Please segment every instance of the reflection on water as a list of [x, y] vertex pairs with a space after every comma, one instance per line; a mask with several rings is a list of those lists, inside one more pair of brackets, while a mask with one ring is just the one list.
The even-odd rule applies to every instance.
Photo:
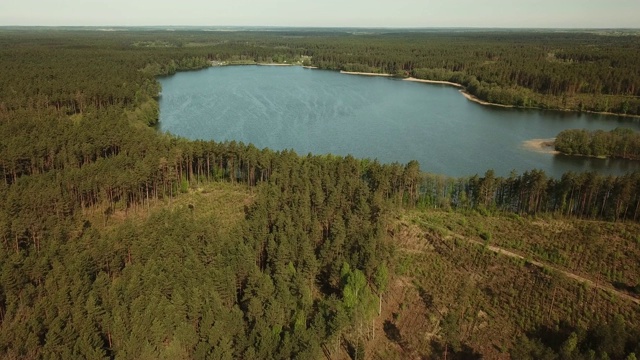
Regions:
[[295, 67], [238, 66], [213, 68], [194, 72], [186, 72], [159, 79], [163, 89], [160, 101], [160, 130], [193, 139], [234, 140], [276, 150], [293, 149], [299, 153], [332, 154], [374, 158], [382, 162], [406, 162], [416, 159], [424, 171], [459, 176], [482, 174], [488, 169], [494, 169], [497, 175], [507, 176], [513, 169], [519, 173], [536, 168], [558, 177], [567, 171], [597, 171], [611, 175], [640, 169], [639, 162], [568, 157], [527, 150], [522, 145], [526, 140], [554, 138], [563, 129], [580, 128], [609, 130], [622, 126], [640, 130], [640, 121], [621, 117], [568, 112], [502, 108], [483, 106], [467, 100], [454, 87], [402, 81], [378, 77], [346, 75], [331, 71], [311, 70]]
[[638, 171], [640, 163], [640, 161], [616, 159], [604, 159], [591, 157], [575, 156], [570, 156], [562, 154], [557, 154], [553, 156], [553, 167], [558, 171], [564, 172], [569, 171], [579, 172], [584, 171], [593, 171], [618, 174], [629, 172]]

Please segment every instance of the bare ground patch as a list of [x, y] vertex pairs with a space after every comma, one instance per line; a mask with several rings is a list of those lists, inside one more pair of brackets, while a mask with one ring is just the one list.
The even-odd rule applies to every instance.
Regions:
[[551, 138], [547, 139], [535, 139], [527, 140], [522, 143], [522, 147], [527, 150], [533, 151], [541, 153], [552, 154], [559, 154], [560, 152], [555, 150], [554, 145], [555, 138]]

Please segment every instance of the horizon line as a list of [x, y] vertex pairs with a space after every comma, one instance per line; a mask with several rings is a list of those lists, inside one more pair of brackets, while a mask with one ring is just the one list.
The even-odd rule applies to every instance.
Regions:
[[485, 29], [489, 30], [493, 29], [516, 30], [640, 30], [640, 27], [517, 27], [495, 26], [397, 26], [352, 26], [324, 25], [310, 26], [288, 25], [162, 25], [82, 25], [13, 25], [0, 25], [0, 28], [66, 28], [284, 28], [307, 29], [386, 29], [421, 30], [444, 29], [464, 29], [481, 30]]

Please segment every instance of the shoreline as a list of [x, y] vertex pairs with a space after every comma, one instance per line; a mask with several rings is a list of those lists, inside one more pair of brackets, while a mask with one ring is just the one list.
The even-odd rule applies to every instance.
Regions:
[[261, 66], [294, 66], [297, 64], [279, 63], [257, 63], [254, 65]]
[[417, 82], [424, 83], [435, 84], [439, 84], [448, 85], [460, 88], [464, 88], [464, 86], [460, 84], [452, 82], [446, 81], [434, 80], [430, 80], [420, 79], [412, 77], [407, 77], [409, 78], [403, 78], [403, 81]]
[[542, 153], [555, 155], [561, 153], [555, 149], [553, 144], [556, 138], [549, 138], [547, 139], [536, 139], [526, 140], [522, 142], [522, 147], [527, 150]]
[[640, 160], [624, 158], [608, 156], [598, 156], [579, 154], [567, 154], [560, 151], [555, 150], [554, 144], [555, 138], [549, 138], [545, 139], [534, 139], [526, 140], [522, 142], [521, 147], [528, 151], [532, 151], [545, 154], [557, 155], [561, 155], [571, 157], [577, 157], [603, 160], [614, 159], [628, 161], [640, 161]]
[[[460, 92], [464, 97], [470, 101], [483, 105], [488, 106], [500, 107], [505, 108], [516, 108], [516, 106], [514, 105], [509, 105], [494, 103], [488, 102], [480, 99], [473, 95], [469, 93], [464, 88], [460, 90]], [[526, 108], [529, 109], [535, 109], [533, 108]]]
[[340, 74], [354, 75], [371, 76], [389, 77], [393, 77], [395, 75], [384, 73], [377, 73], [357, 72], [350, 72], [342, 70], [340, 70]]
[[[447, 85], [456, 87], [460, 89], [460, 93], [468, 100], [481, 105], [505, 108], [520, 109], [529, 109], [534, 110], [572, 112], [578, 114], [582, 113], [630, 118], [640, 119], [640, 115], [614, 113], [612, 112], [601, 112], [586, 110], [579, 110], [555, 108], [528, 107], [495, 103], [482, 100], [471, 94], [467, 91], [465, 86], [461, 84], [447, 81], [422, 79], [411, 77], [402, 78], [403, 81], [417, 82], [422, 83]], [[231, 64], [227, 63], [221, 63], [219, 64], [212, 64], [211, 67], [222, 66], [247, 65], [268, 66], [300, 66], [306, 69], [320, 69], [315, 66], [306, 66], [298, 64], [264, 63]], [[396, 76], [392, 74], [382, 73], [354, 72], [339, 70], [340, 74], [367, 76], [374, 76], [391, 78]]]
[[[482, 105], [489, 106], [508, 108], [517, 108], [513, 105], [507, 105], [488, 102], [482, 100], [471, 94], [466, 91], [466, 87], [461, 84], [447, 81], [438, 80], [434, 80], [420, 79], [412, 77], [401, 78], [404, 81], [415, 82], [431, 84], [435, 84], [452, 86], [460, 89], [460, 93], [468, 100]], [[340, 74], [355, 75], [369, 76], [390, 77], [395, 77], [393, 74], [383, 73], [351, 72], [340, 70]]]
[[[579, 111], [579, 110], [555, 108], [528, 107], [495, 103], [482, 100], [471, 94], [467, 91], [465, 86], [461, 84], [447, 81], [422, 79], [411, 77], [402, 78], [403, 81], [417, 82], [431, 84], [439, 84], [452, 86], [460, 88], [460, 93], [468, 100], [485, 106], [489, 106], [505, 108], [524, 109], [554, 111], [571, 112], [579, 114], [581, 113], [585, 113], [601, 115], [633, 118], [640, 119], [640, 115], [624, 114], [609, 112], [601, 112], [585, 110]], [[395, 75], [384, 73], [349, 72], [340, 69], [341, 74], [370, 76], [393, 77]]]
[[[587, 113], [594, 114], [611, 116], [626, 117], [631, 118], [640, 119], [640, 115], [626, 114], [615, 113], [609, 112], [600, 112], [585, 110], [581, 111], [568, 109], [557, 109], [557, 111], [573, 112], [582, 113]], [[531, 109], [550, 110], [556, 110], [554, 109], [549, 109], [533, 108]]]

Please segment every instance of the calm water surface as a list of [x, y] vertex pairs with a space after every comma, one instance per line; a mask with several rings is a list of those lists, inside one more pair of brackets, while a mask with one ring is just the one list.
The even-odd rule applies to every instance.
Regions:
[[519, 173], [536, 168], [558, 177], [568, 170], [578, 171], [595, 170], [609, 174], [619, 174], [640, 169], [640, 162], [579, 158], [535, 152], [524, 148], [523, 142], [530, 139], [551, 138], [563, 129], [580, 128], [608, 130], [622, 126], [640, 130], [640, 121], [631, 119], [609, 116], [548, 111], [507, 109], [483, 106], [467, 100], [453, 87], [404, 81], [389, 78], [347, 75], [329, 71], [313, 70], [295, 67], [257, 66], [231, 66], [181, 73], [160, 79], [163, 91], [160, 100], [160, 130], [192, 139], [234, 140], [276, 150], [293, 149], [300, 154], [334, 154], [376, 159], [382, 162], [407, 162], [413, 159], [418, 160], [423, 171], [456, 176], [482, 174], [488, 169], [494, 169], [498, 175], [506, 176], [513, 170]]

